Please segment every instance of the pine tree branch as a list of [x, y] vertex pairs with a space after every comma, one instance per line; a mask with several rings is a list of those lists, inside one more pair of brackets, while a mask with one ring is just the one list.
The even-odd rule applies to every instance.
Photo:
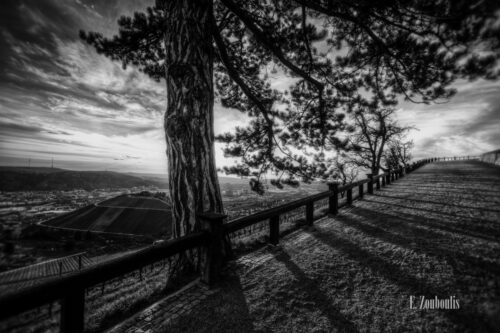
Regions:
[[232, 63], [227, 51], [227, 49], [222, 39], [219, 29], [215, 23], [215, 20], [212, 16], [213, 22], [213, 30], [212, 34], [218, 50], [219, 58], [226, 68], [228, 74], [235, 83], [241, 88], [244, 93], [255, 106], [259, 109], [268, 126], [267, 130], [268, 136], [268, 153], [271, 154], [272, 150], [274, 134], [273, 128], [274, 122], [269, 118], [269, 114], [268, 110], [264, 105], [261, 100], [254, 95], [249, 86], [245, 83]]
[[[326, 120], [325, 102], [323, 98], [324, 84], [314, 78], [305, 71], [291, 62], [284, 54], [280, 47], [269, 38], [271, 34], [263, 31], [255, 24], [254, 20], [251, 19], [243, 9], [230, 0], [221, 0], [222, 3], [237, 16], [252, 33], [257, 40], [269, 51], [277, 58], [279, 59], [282, 64], [311, 84], [318, 90], [318, 103], [319, 105], [318, 109], [322, 119]], [[324, 146], [326, 132], [323, 128], [322, 133], [322, 141]]]
[[237, 16], [253, 34], [256, 39], [264, 45], [266, 49], [270, 51], [274, 56], [280, 60], [282, 64], [311, 84], [315, 86], [318, 90], [322, 90], [324, 86], [321, 82], [312, 77], [304, 70], [294, 64], [284, 55], [282, 50], [268, 37], [269, 33], [262, 31], [257, 26], [253, 20], [248, 16], [246, 12], [232, 1], [230, 0], [221, 0], [221, 2]]

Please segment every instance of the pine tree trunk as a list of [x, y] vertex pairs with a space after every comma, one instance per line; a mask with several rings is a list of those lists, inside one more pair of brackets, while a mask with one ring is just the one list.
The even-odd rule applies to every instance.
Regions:
[[213, 75], [213, 54], [210, 17], [213, 9], [212, 0], [170, 0], [165, 2], [167, 15], [165, 36], [166, 60], [167, 108], [164, 121], [166, 138], [170, 196], [172, 201], [173, 219], [173, 237], [179, 237], [198, 230], [201, 226], [195, 214], [207, 211], [222, 212], [223, 208], [215, 163], [214, 150], [213, 110], [214, 100]]

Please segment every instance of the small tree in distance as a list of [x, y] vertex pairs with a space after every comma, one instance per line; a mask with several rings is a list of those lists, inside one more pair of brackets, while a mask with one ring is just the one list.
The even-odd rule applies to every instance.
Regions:
[[352, 115], [355, 131], [349, 137], [349, 153], [347, 154], [349, 162], [360, 168], [368, 169], [372, 174], [377, 175], [383, 166], [383, 161], [386, 156], [386, 150], [394, 145], [397, 139], [409, 131], [411, 127], [400, 126], [394, 118], [394, 108], [382, 108], [375, 104], [364, 110], [356, 110]]
[[412, 158], [411, 150], [413, 149], [414, 145], [413, 140], [406, 141], [403, 135], [397, 136], [391, 140], [386, 151], [384, 155], [385, 163], [385, 171], [389, 170], [394, 170], [402, 167], [406, 168], [411, 160]]
[[[353, 182], [357, 180], [360, 171], [359, 167], [347, 158], [345, 152], [337, 152], [337, 156], [327, 161], [331, 165], [331, 169], [329, 175], [328, 175], [330, 179], [336, 181], [341, 185], [345, 185]], [[341, 197], [344, 197], [345, 192], [341, 192]]]

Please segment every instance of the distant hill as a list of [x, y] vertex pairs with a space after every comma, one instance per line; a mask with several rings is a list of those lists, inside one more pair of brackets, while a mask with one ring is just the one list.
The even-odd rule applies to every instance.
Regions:
[[59, 168], [41, 167], [18, 167], [4, 166], [0, 166], [0, 171], [14, 171], [22, 173], [40, 173], [42, 174], [59, 172], [64, 171], [69, 171], [64, 169]]
[[76, 171], [53, 168], [49, 168], [7, 167], [0, 167], [0, 191], [32, 191], [55, 190], [66, 190], [81, 189], [90, 190], [106, 188], [127, 188], [145, 186], [156, 186], [160, 188], [166, 188], [168, 183], [152, 179], [134, 176], [126, 174], [108, 171]]
[[[0, 166], [0, 191], [33, 191], [66, 190], [82, 189], [89, 190], [107, 188], [127, 188], [145, 186], [155, 186], [161, 189], [168, 189], [167, 174], [129, 173], [121, 173], [109, 171], [75, 171], [56, 168], [38, 167], [10, 167]], [[249, 190], [249, 178], [225, 177], [223, 176], [218, 178], [222, 190]], [[281, 191], [288, 192], [300, 190], [314, 189], [318, 188], [320, 191], [326, 189], [325, 184], [315, 183], [310, 184], [301, 184], [297, 190], [287, 186], [283, 190], [279, 190], [273, 186], [269, 185], [269, 191]]]

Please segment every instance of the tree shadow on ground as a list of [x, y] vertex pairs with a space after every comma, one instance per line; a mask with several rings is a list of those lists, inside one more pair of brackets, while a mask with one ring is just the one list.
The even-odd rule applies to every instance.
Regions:
[[[495, 242], [500, 242], [500, 229], [497, 225], [497, 221], [492, 219], [482, 219], [469, 215], [458, 214], [451, 212], [446, 212], [438, 208], [430, 208], [428, 205], [424, 207], [420, 205], [417, 206], [413, 205], [414, 198], [398, 197], [387, 195], [382, 191], [364, 199], [364, 202], [382, 205], [389, 207], [396, 207], [398, 217], [401, 217], [418, 224], [429, 225], [430, 227], [454, 233], [461, 233], [468, 236], [472, 236]], [[456, 207], [461, 209], [466, 208], [458, 205], [447, 205], [446, 202], [450, 200], [446, 196], [442, 196], [443, 203], [439, 207]], [[467, 211], [480, 211], [483, 209], [479, 207], [471, 208]], [[500, 216], [500, 211], [495, 215]], [[432, 213], [427, 215], [425, 212]], [[382, 209], [376, 211], [382, 211]], [[388, 200], [383, 199], [388, 198]]]
[[[484, 207], [476, 206], [477, 207], [471, 206], [469, 206], [461, 204], [455, 204], [448, 202], [443, 202], [427, 200], [422, 200], [414, 198], [411, 198], [411, 201], [425, 204], [436, 205], [455, 207], [459, 208], [472, 209], [476, 210], [479, 209], [486, 211], [497, 213], [500, 213], [500, 209], [492, 209]], [[406, 198], [400, 196], [390, 195], [385, 191], [383, 193], [379, 194], [374, 194], [377, 196], [381, 196], [387, 198], [402, 200], [405, 200]], [[398, 193], [398, 194], [403, 192], [400, 191], [396, 192]]]
[[496, 196], [500, 195], [500, 191], [490, 190], [490, 189], [467, 187], [456, 187], [442, 186], [445, 185], [449, 185], [449, 182], [443, 183], [437, 183], [433, 185], [429, 185], [429, 182], [417, 182], [408, 180], [404, 180], [399, 183], [397, 181], [390, 184], [390, 186], [399, 191], [400, 188], [406, 188], [404, 189], [413, 188], [435, 190], [437, 186], [439, 190], [446, 191], [450, 193], [454, 193], [459, 194], [463, 193], [463, 191], [478, 191], [490, 194]]
[[408, 274], [406, 271], [401, 270], [399, 266], [389, 262], [378, 256], [373, 255], [368, 251], [363, 249], [347, 239], [339, 237], [333, 232], [323, 230], [319, 230], [315, 232], [308, 232], [309, 234], [322, 243], [334, 249], [338, 250], [348, 259], [358, 262], [361, 266], [365, 266], [375, 273], [380, 275], [395, 283], [405, 289], [411, 294], [420, 294], [428, 292], [435, 293], [440, 289], [429, 285], [425, 280]]
[[[360, 266], [368, 267], [372, 272], [383, 277], [404, 289], [403, 294], [408, 295], [425, 295], [428, 297], [446, 298], [456, 293], [456, 291], [450, 294], [450, 287], [445, 283], [438, 285], [431, 285], [424, 279], [409, 274], [400, 268], [400, 266], [383, 259], [383, 258], [373, 254], [350, 241], [337, 235], [337, 233], [323, 230], [316, 232], [309, 232], [313, 237], [328, 246], [341, 252], [343, 256], [351, 260], [358, 262]], [[458, 312], [446, 311], [440, 312], [453, 323], [462, 328], [462, 331], [479, 332], [487, 332], [491, 330], [490, 324], [483, 314], [479, 313], [473, 308], [462, 309]], [[415, 330], [419, 331], [416, 326]]]
[[301, 268], [294, 263], [286, 251], [280, 251], [274, 255], [276, 259], [284, 264], [288, 270], [293, 274], [296, 279], [294, 286], [295, 290], [301, 290], [306, 292], [308, 296], [308, 300], [314, 303], [315, 305], [329, 321], [331, 325], [341, 332], [358, 332], [358, 330], [353, 322], [343, 315], [332, 303], [332, 302], [325, 294], [322, 290], [318, 288], [317, 282], [307, 276], [301, 269]]
[[[441, 190], [434, 189], [431, 194], [427, 189], [420, 191], [416, 189], [408, 190], [405, 191], [403, 186], [401, 189], [397, 189], [398, 194], [406, 195], [414, 197], [423, 196], [437, 198], [450, 197], [449, 191]], [[479, 195], [476, 193], [469, 193], [465, 194], [461, 191], [456, 192], [457, 197], [459, 194], [463, 199], [468, 201], [475, 202], [480, 198], [482, 204], [486, 204], [497, 205], [500, 203], [500, 197], [493, 197], [498, 201], [493, 201], [487, 200], [487, 196], [481, 196], [478, 198]], [[390, 187], [382, 189], [380, 193], [384, 195], [387, 193], [395, 193], [394, 189], [391, 184]], [[401, 197], [395, 197], [398, 198], [406, 198], [403, 196]], [[477, 209], [480, 207], [476, 207], [473, 209]]]
[[[385, 197], [380, 195], [375, 195], [364, 199], [365, 203], [366, 202], [372, 203], [380, 205], [388, 205], [400, 208], [407, 210], [421, 211], [430, 213], [434, 214], [443, 215], [456, 219], [467, 220], [476, 222], [473, 225], [471, 222], [470, 228], [474, 229], [479, 232], [478, 236], [482, 234], [482, 237], [489, 237], [485, 235], [493, 235], [494, 236], [490, 239], [494, 241], [500, 239], [500, 234], [499, 230], [493, 228], [489, 228], [484, 225], [492, 224], [492, 221], [468, 216], [464, 215], [445, 212], [441, 210], [434, 210], [421, 207], [416, 207], [398, 203], [382, 201], [381, 198]], [[420, 219], [429, 219], [429, 216], [419, 216]]]
[[[340, 222], [357, 229], [365, 234], [408, 249], [444, 258], [457, 272], [463, 272], [464, 269], [468, 270], [473, 274], [478, 274], [482, 275], [487, 274], [496, 275], [500, 280], [500, 265], [477, 256], [473, 256], [460, 250], [462, 244], [460, 239], [453, 241], [450, 238], [443, 242], [445, 235], [430, 229], [424, 229], [417, 227], [418, 221], [402, 218], [398, 216], [362, 208], [356, 206], [349, 213], [355, 216], [361, 217], [361, 219], [339, 215], [335, 218]], [[404, 223], [404, 228], [398, 228], [399, 233], [395, 233], [391, 230], [397, 224]], [[371, 223], [361, 222], [359, 221], [369, 219]], [[425, 225], [432, 228], [433, 223], [426, 223]]]
[[229, 269], [216, 287], [218, 291], [204, 300], [189, 313], [181, 316], [162, 331], [166, 333], [177, 332], [215, 332], [219, 333], [250, 332], [255, 332], [264, 333], [269, 331], [263, 330], [256, 330], [254, 326], [254, 319], [251, 315], [248, 306], [239, 277], [231, 271]]

